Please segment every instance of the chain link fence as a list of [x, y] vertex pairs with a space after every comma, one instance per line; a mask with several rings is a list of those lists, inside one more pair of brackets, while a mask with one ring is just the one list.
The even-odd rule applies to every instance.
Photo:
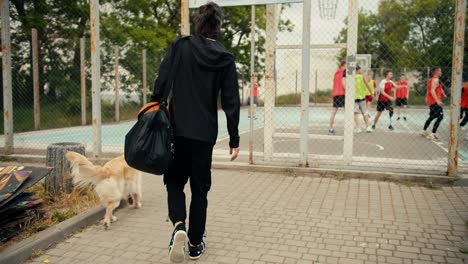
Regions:
[[[306, 153], [308, 166], [326, 168], [359, 168], [367, 170], [392, 170], [408, 172], [418, 171], [443, 173], [447, 168], [450, 128], [452, 58], [455, 12], [455, 1], [383, 1], [359, 0], [359, 5], [356, 64], [360, 66], [362, 77], [357, 78], [354, 85], [350, 85], [349, 76], [345, 78], [345, 93], [355, 93], [355, 100], [362, 100], [359, 88], [370, 89], [368, 98], [348, 105], [356, 109], [356, 115], [345, 116], [345, 104], [338, 104], [335, 111], [333, 95], [345, 95], [333, 91], [341, 80], [337, 73], [340, 67], [340, 62], [347, 59], [348, 0], [322, 0], [311, 2], [311, 31], [308, 112], [304, 117], [303, 54], [303, 3], [289, 3], [255, 7], [255, 31], [254, 78], [250, 73], [251, 7], [223, 7], [225, 19], [221, 41], [237, 57], [241, 100], [243, 104], [239, 129], [241, 136], [241, 162], [248, 163], [250, 154], [255, 164], [296, 165], [301, 164], [301, 153]], [[59, 1], [44, 1], [43, 5], [20, 1], [10, 6], [11, 30], [14, 148], [16, 154], [44, 154], [47, 144], [72, 141], [86, 144], [88, 152], [93, 152], [93, 142], [91, 86], [89, 4], [86, 0], [62, 6]], [[138, 109], [149, 100], [158, 68], [168, 46], [178, 33], [180, 25], [179, 1], [141, 1], [137, 4], [130, 1], [101, 1], [101, 110], [102, 124], [102, 146], [104, 154], [122, 153], [125, 135], [134, 123]], [[440, 66], [442, 73], [440, 81], [447, 98], [443, 98], [444, 116], [435, 134], [437, 138], [420, 136], [429, 114], [429, 107], [426, 102], [427, 85], [433, 66]], [[219, 141], [215, 148], [215, 160], [225, 160], [228, 153], [228, 137], [224, 115], [219, 113]], [[379, 96], [379, 87], [389, 70], [394, 74], [382, 83], [393, 81], [395, 87], [391, 91], [391, 97], [402, 97], [377, 109]], [[468, 138], [467, 129], [460, 132], [459, 163], [460, 169], [466, 172], [468, 156]], [[33, 29], [37, 30], [38, 100], [34, 96]], [[351, 159], [347, 160], [345, 141], [352, 139]], [[301, 136], [307, 139], [307, 152], [301, 149]], [[348, 57], [348, 69], [340, 71], [342, 75], [352, 74]], [[254, 95], [254, 106], [249, 106], [250, 94]], [[0, 130], [4, 135], [3, 119], [1, 119]], [[352, 133], [345, 133], [346, 127], [352, 127]], [[6, 138], [2, 136], [0, 142], [3, 148]], [[307, 129], [307, 134], [301, 133], [301, 126]], [[378, 110], [384, 110], [377, 121]], [[3, 110], [3, 93], [0, 102]], [[433, 122], [427, 131], [432, 132]]]

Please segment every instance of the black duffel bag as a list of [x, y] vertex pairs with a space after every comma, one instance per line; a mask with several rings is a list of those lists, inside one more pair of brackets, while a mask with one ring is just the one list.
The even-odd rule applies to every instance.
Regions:
[[138, 170], [153, 174], [160, 175], [165, 173], [173, 159], [173, 141], [172, 128], [168, 112], [164, 104], [160, 105], [157, 101], [144, 105], [139, 113], [137, 122], [126, 135], [125, 140], [125, 149], [124, 151], [125, 159], [129, 166]]

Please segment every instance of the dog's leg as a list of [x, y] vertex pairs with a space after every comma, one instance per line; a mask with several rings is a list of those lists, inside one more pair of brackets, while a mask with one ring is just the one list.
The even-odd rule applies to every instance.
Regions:
[[120, 201], [116, 201], [112, 200], [107, 202], [105, 218], [104, 219], [104, 225], [105, 229], [108, 229], [110, 226], [111, 221], [113, 222], [117, 220], [117, 217], [113, 216], [113, 210], [117, 207], [119, 206]]
[[135, 193], [131, 196], [134, 198], [134, 208], [138, 209], [141, 208], [142, 204], [141, 203], [141, 193]]

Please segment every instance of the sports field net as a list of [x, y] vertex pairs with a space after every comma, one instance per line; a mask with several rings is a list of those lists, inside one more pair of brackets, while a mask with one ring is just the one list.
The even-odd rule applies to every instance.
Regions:
[[[449, 141], [449, 122], [451, 91], [451, 72], [455, 1], [438, 0], [430, 1], [385, 1], [359, 0], [358, 64], [361, 68], [361, 80], [366, 80], [370, 90], [362, 82], [354, 87], [338, 88], [344, 73], [338, 71], [340, 62], [346, 58], [348, 0], [311, 0], [311, 33], [310, 72], [304, 73], [302, 69], [302, 27], [303, 3], [279, 4], [272, 7], [273, 17], [268, 17], [266, 5], [256, 6], [255, 69], [258, 85], [255, 94], [256, 106], [252, 113], [247, 106], [251, 85], [250, 74], [250, 7], [223, 7], [224, 21], [220, 42], [236, 56], [242, 107], [239, 128], [241, 136], [241, 162], [248, 162], [249, 141], [253, 140], [253, 155], [255, 163], [267, 162], [275, 165], [298, 164], [300, 160], [300, 148], [301, 106], [303, 94], [302, 76], [309, 75], [308, 155], [309, 166], [324, 167], [358, 167], [369, 170], [435, 171], [442, 173], [447, 169]], [[10, 5], [11, 21], [14, 137], [16, 153], [42, 154], [48, 144], [73, 141], [83, 143], [92, 151], [90, 56], [89, 4], [85, 1], [73, 5], [61, 6], [52, 1], [42, 12], [38, 22], [34, 4], [25, 1], [24, 6]], [[106, 3], [101, 7], [101, 57], [102, 109], [102, 144], [104, 152], [115, 154], [122, 153], [125, 134], [134, 123], [137, 111], [152, 92], [152, 86], [160, 63], [170, 43], [179, 33], [179, 1], [169, 1], [167, 5], [159, 1], [136, 2], [126, 0]], [[40, 127], [36, 130], [34, 119], [33, 80], [30, 49], [32, 27], [38, 30], [39, 62]], [[427, 84], [432, 78], [432, 66], [440, 66], [441, 74], [438, 80], [447, 97], [441, 96], [443, 115], [439, 107], [434, 107], [428, 128], [422, 133], [431, 112], [426, 102]], [[215, 150], [215, 159], [226, 160], [228, 151], [228, 136], [224, 114], [220, 111], [218, 143]], [[356, 119], [345, 119], [341, 96], [349, 91], [360, 89], [351, 105], [356, 108]], [[465, 170], [468, 159], [468, 135], [465, 124], [460, 134], [459, 157], [460, 169]], [[343, 164], [345, 130], [346, 123], [353, 127], [352, 163]], [[85, 94], [81, 95], [80, 40], [83, 36], [85, 43], [84, 66]], [[387, 91], [391, 100], [379, 93], [379, 84], [392, 83], [401, 88], [391, 87]], [[253, 137], [250, 137], [250, 118], [254, 118]], [[0, 131], [3, 135], [3, 119], [0, 119]], [[338, 110], [333, 120], [334, 102]], [[0, 142], [2, 148], [5, 140], [1, 135]], [[17, 7], [24, 8], [24, 12], [18, 12]], [[465, 73], [467, 67], [465, 54]], [[3, 108], [3, 96], [0, 103]]]

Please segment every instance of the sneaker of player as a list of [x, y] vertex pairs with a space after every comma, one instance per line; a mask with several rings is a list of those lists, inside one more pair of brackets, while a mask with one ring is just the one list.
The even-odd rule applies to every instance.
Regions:
[[400, 117], [398, 117], [397, 120], [398, 122], [400, 119]]
[[334, 129], [335, 128], [331, 128], [328, 130], [328, 134], [331, 135], [335, 135], [336, 133]]
[[427, 139], [435, 141], [439, 141], [439, 139], [434, 133], [430, 133], [427, 137]]
[[361, 133], [362, 131], [362, 129], [360, 128], [355, 128], [354, 131], [354, 133]]
[[187, 235], [185, 225], [182, 223], [177, 225], [174, 229], [171, 240], [169, 246], [169, 257], [171, 262], [180, 263], [184, 261], [185, 259], [185, 246], [187, 239]]
[[203, 254], [206, 248], [205, 242], [203, 240], [198, 246], [194, 246], [194, 247], [190, 245], [190, 243], [188, 244], [189, 250], [189, 258], [192, 260], [196, 260], [200, 258]]
[[402, 120], [407, 121], [407, 118], [405, 117], [402, 118], [404, 119]]
[[369, 126], [366, 128], [366, 132], [369, 133], [373, 132], [373, 130], [371, 126]]
[[372, 125], [372, 129], [375, 130], [376, 129], [376, 125], [374, 125], [376, 124]]
[[394, 130], [394, 128], [391, 124], [388, 128], [390, 130]]
[[429, 136], [429, 132], [425, 130], [422, 130], [420, 133], [420, 135], [424, 137], [428, 137]]

